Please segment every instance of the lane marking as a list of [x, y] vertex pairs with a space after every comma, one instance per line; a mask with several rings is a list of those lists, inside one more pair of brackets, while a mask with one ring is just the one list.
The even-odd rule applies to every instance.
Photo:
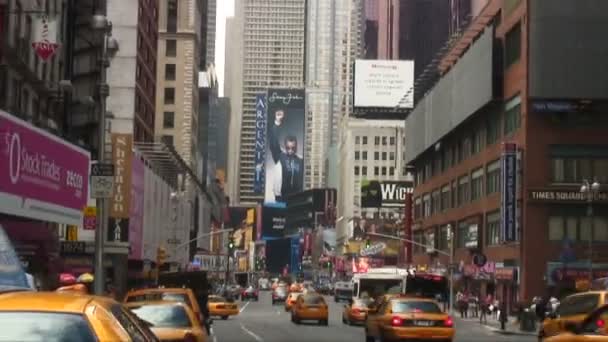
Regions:
[[211, 327], [210, 330], [210, 334], [212, 337], [213, 342], [217, 342], [217, 337], [213, 329], [213, 327]]
[[241, 323], [240, 326], [242, 330], [253, 338], [258, 342], [262, 342], [264, 341], [262, 338], [251, 331], [249, 330]]
[[251, 302], [248, 301], [248, 303], [247, 301], [239, 311], [239, 313], [242, 313], [245, 309]]

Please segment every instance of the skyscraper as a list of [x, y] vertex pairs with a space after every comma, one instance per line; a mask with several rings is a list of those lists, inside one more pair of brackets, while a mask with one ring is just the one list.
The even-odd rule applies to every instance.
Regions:
[[216, 28], [217, 4], [217, 0], [207, 0], [206, 38], [206, 57], [205, 59], [206, 63], [211, 63], [215, 64], [215, 50]]
[[306, 134], [306, 166], [305, 187], [310, 188], [321, 188], [327, 186], [327, 154], [329, 147], [338, 141], [338, 124], [341, 117], [347, 116], [350, 111], [350, 101], [346, 100], [350, 94], [350, 82], [352, 78], [352, 69], [349, 67], [361, 51], [360, 27], [359, 23], [362, 8], [359, 1], [341, 0], [332, 1], [318, 0], [309, 0], [307, 4], [306, 47], [306, 79], [308, 124]]
[[[240, 45], [241, 55], [235, 59], [227, 52], [227, 68], [242, 68], [240, 75], [226, 76], [227, 84], [230, 88], [232, 108], [230, 137], [237, 140], [237, 149], [231, 149], [238, 157], [237, 170], [229, 170], [228, 181], [229, 190], [233, 203], [242, 204], [252, 204], [261, 201], [263, 194], [255, 194], [253, 187], [255, 166], [254, 162], [255, 140], [255, 98], [257, 94], [266, 93], [268, 88], [300, 88], [304, 86], [304, 64], [306, 0], [237, 0], [235, 4], [235, 20], [234, 27], [239, 31], [231, 35], [236, 40], [227, 40], [228, 50], [232, 49], [231, 45]], [[235, 66], [229, 62], [241, 63], [241, 66]], [[227, 78], [235, 76], [232, 82]], [[235, 90], [238, 86], [242, 90]], [[235, 47], [237, 54], [239, 49]]]

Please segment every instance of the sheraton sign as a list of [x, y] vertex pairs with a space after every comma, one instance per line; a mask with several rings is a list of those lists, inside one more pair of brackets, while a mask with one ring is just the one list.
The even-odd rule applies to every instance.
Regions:
[[[587, 199], [587, 194], [581, 193], [580, 191], [572, 190], [561, 190], [542, 189], [538, 190], [529, 190], [529, 200], [533, 201], [544, 202], [585, 202]], [[602, 191], [595, 195], [594, 201], [608, 202], [608, 192]]]

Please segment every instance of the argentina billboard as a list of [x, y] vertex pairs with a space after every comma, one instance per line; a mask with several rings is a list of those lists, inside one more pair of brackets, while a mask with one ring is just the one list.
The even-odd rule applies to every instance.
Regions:
[[264, 194], [265, 178], [266, 146], [266, 123], [267, 121], [266, 94], [258, 94], [256, 97], [256, 105], [255, 134], [255, 154], [254, 158], [255, 166], [254, 183], [253, 185], [255, 194]]
[[305, 102], [305, 89], [287, 89], [269, 88], [267, 95], [267, 121], [265, 179], [265, 203], [284, 203], [289, 195], [303, 191], [304, 175]]

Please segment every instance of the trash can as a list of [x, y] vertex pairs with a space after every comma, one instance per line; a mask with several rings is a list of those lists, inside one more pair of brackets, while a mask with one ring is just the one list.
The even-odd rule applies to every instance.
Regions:
[[528, 332], [532, 332], [536, 331], [536, 317], [534, 313], [530, 310], [529, 309], [525, 309], [522, 315], [522, 319], [520, 321], [520, 330], [523, 331]]

